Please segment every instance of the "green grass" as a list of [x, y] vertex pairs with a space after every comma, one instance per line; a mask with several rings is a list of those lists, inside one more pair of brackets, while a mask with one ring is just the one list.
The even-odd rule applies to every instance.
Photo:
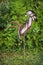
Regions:
[[[24, 58], [23, 51], [14, 51], [16, 52], [13, 51], [11, 52], [2, 52], [0, 55], [0, 65], [24, 65]], [[30, 50], [26, 50], [25, 55], [25, 65], [43, 65], [43, 52], [39, 50], [35, 49], [33, 50], [28, 51]]]

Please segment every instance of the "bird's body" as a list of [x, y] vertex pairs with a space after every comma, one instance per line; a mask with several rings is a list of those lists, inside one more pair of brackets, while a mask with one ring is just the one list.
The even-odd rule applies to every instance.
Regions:
[[31, 27], [32, 21], [32, 20], [36, 19], [35, 14], [34, 16], [34, 12], [33, 14], [30, 10], [28, 13], [27, 11], [27, 15], [30, 15], [30, 17], [28, 21], [25, 23], [27, 24], [25, 24], [20, 27], [19, 26], [18, 35], [20, 39], [21, 35], [25, 34], [27, 30]]
[[[28, 14], [24, 16], [29, 16], [28, 22], [27, 20], [26, 23], [23, 25], [18, 25], [18, 34], [19, 40], [23, 34], [24, 35], [31, 26], [32, 22], [33, 19], [33, 22], [36, 18], [35, 13], [31, 11], [29, 11], [26, 13]], [[10, 22], [13, 23], [15, 24], [15, 22]], [[18, 23], [17, 22], [17, 24], [18, 24]], [[12, 26], [12, 28], [13, 28], [13, 27]]]
[[30, 28], [32, 21], [31, 17], [25, 25], [24, 28], [21, 29], [21, 34], [23, 34], [28, 30], [26, 29]]

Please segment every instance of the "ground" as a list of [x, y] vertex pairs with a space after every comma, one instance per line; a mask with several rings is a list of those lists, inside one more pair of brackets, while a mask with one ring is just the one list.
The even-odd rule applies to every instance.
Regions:
[[24, 61], [24, 53], [23, 52], [25, 51], [21, 50], [23, 51], [14, 51], [8, 52], [10, 51], [5, 52], [5, 51], [1, 53], [0, 54], [0, 65], [43, 65], [43, 52], [39, 50], [35, 49], [33, 50], [26, 50], [25, 53], [25, 64]]

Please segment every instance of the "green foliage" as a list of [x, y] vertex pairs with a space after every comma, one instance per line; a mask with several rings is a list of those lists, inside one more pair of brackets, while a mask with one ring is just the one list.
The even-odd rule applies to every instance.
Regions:
[[[10, 52], [5, 53], [5, 52], [0, 54], [0, 61], [1, 59], [0, 65], [23, 65], [24, 63], [24, 58], [23, 52], [17, 51], [16, 52], [12, 52], [8, 53]], [[35, 64], [39, 65], [43, 65], [43, 55], [42, 51], [39, 51], [34, 49], [34, 51], [26, 50], [25, 54], [26, 52], [26, 56], [25, 57], [26, 57], [25, 61], [25, 65], [31, 65], [29, 64], [33, 65], [37, 65]], [[13, 51], [13, 50], [12, 49], [12, 51]]]
[[[21, 46], [20, 40], [18, 38], [18, 25], [16, 25], [16, 28], [9, 28], [10, 25], [11, 27], [10, 22], [12, 21], [16, 21], [14, 22], [18, 21], [16, 22], [24, 24], [28, 19], [28, 17], [25, 17], [26, 12], [29, 10], [31, 10], [35, 12], [36, 13], [37, 21], [35, 22], [33, 22], [32, 26], [28, 32], [27, 31], [26, 39], [25, 37], [26, 43], [25, 42], [26, 46], [26, 47], [31, 48], [35, 47], [34, 48], [36, 47], [42, 49], [43, 49], [43, 23], [42, 25], [43, 21], [43, 1], [37, 0], [39, 1], [35, 0], [19, 0], [15, 1], [13, 0], [9, 0], [11, 1], [6, 1], [1, 3], [0, 6], [0, 46], [4, 46], [4, 44], [7, 48], [11, 47], [15, 47], [20, 48]], [[15, 25], [14, 24], [14, 26], [15, 26]]]

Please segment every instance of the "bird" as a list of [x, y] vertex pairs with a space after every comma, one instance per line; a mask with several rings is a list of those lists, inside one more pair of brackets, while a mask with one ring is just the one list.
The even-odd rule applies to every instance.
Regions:
[[18, 36], [20, 40], [21, 36], [25, 34], [26, 32], [26, 30], [27, 32], [29, 28], [30, 29], [32, 22], [33, 21], [36, 19], [35, 13], [33, 11], [29, 10], [26, 14], [25, 16], [29, 16], [28, 22], [27, 20], [26, 23], [23, 25], [19, 27], [18, 32]]
[[[32, 23], [35, 19], [36, 21], [36, 16], [34, 12], [30, 10], [28, 11], [27, 12], [25, 16], [29, 16], [28, 22], [27, 20], [26, 23], [23, 25], [22, 25], [19, 23], [13, 22], [15, 21], [9, 22], [12, 24], [17, 24], [18, 26], [18, 38], [21, 39], [21, 36], [24, 35], [25, 36], [27, 31], [29, 30], [27, 29], [30, 29], [32, 25]], [[10, 26], [11, 28], [15, 28], [15, 26]]]

